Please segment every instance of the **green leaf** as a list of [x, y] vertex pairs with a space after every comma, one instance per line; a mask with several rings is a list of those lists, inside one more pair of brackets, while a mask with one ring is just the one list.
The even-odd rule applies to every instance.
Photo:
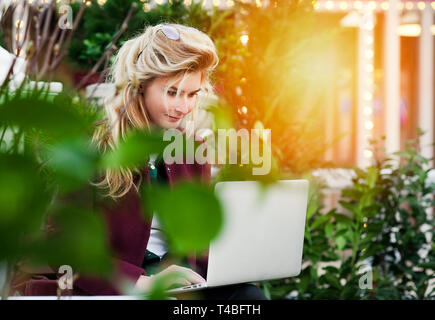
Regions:
[[167, 143], [163, 139], [163, 135], [156, 133], [150, 133], [144, 130], [136, 130], [128, 134], [124, 141], [122, 141], [116, 149], [108, 152], [103, 156], [102, 161], [103, 166], [111, 168], [131, 167], [139, 165], [145, 162], [149, 155], [155, 153], [162, 153]]
[[327, 223], [325, 226], [325, 232], [328, 237], [332, 237], [333, 233], [333, 231], [334, 227], [332, 223]]
[[423, 268], [434, 270], [435, 270], [435, 261], [431, 262], [427, 262], [418, 264], [418, 267]]
[[342, 229], [340, 230], [334, 235], [336, 238], [342, 236], [348, 232], [348, 229]]
[[345, 189], [341, 191], [341, 196], [345, 198], [349, 198], [354, 200], [358, 200], [360, 198], [361, 194], [359, 191], [352, 189]]
[[337, 244], [338, 250], [342, 250], [346, 245], [347, 242], [346, 239], [342, 236], [335, 238]]
[[201, 251], [207, 249], [211, 240], [217, 236], [220, 230], [223, 220], [222, 209], [219, 201], [211, 189], [200, 184], [183, 181], [173, 187], [160, 185], [143, 188], [143, 204], [147, 207], [149, 212], [156, 212], [163, 227], [171, 241], [175, 253], [180, 255], [198, 250]]
[[266, 282], [263, 285], [263, 289], [264, 295], [265, 295], [267, 299], [271, 300], [270, 284]]
[[375, 185], [377, 181], [378, 177], [378, 171], [376, 167], [369, 167], [367, 173], [367, 183], [370, 188], [373, 188]]
[[46, 240], [42, 240], [38, 249], [33, 252], [28, 253], [36, 259], [41, 259], [51, 265], [70, 265], [73, 271], [89, 275], [102, 276], [109, 276], [113, 269], [112, 254], [108, 242], [108, 238], [102, 216], [85, 208], [80, 208], [68, 207], [61, 205], [52, 216], [52, 222], [55, 227], [55, 231], [50, 234]]
[[327, 282], [328, 283], [332, 286], [339, 289], [341, 288], [341, 285], [338, 278], [332, 274], [328, 272], [323, 275], [323, 276]]
[[38, 173], [38, 169], [37, 164], [30, 159], [20, 155], [10, 155], [0, 154], [0, 259], [22, 253], [25, 248], [25, 236], [31, 237], [40, 233], [40, 228], [43, 221], [43, 216], [48, 206], [49, 200], [49, 194], [46, 189], [44, 182]]
[[48, 146], [47, 149], [48, 167], [53, 170], [53, 178], [60, 187], [62, 191], [71, 191], [89, 182], [97, 167], [98, 159], [98, 152], [93, 146], [89, 144], [86, 138], [77, 137], [76, 139], [62, 141]]
[[59, 100], [55, 99], [45, 98], [39, 93], [32, 93], [28, 95], [23, 95], [15, 97], [5, 105], [0, 105], [0, 125], [4, 124], [12, 126], [18, 126], [23, 129], [28, 130], [35, 128], [44, 132], [54, 138], [59, 139], [62, 137], [70, 137], [87, 131], [90, 125], [89, 121], [80, 114], [78, 110], [65, 103], [58, 103]]
[[326, 272], [338, 274], [340, 270], [337, 268], [333, 266], [328, 266], [321, 268], [326, 271]]
[[328, 221], [330, 220], [330, 214], [326, 213], [328, 214], [320, 214], [318, 218], [314, 220], [314, 222], [310, 225], [310, 229], [313, 230], [314, 230], [320, 227]]
[[177, 283], [181, 278], [185, 278], [185, 274], [179, 271], [174, 271], [169, 273], [163, 274], [158, 275], [160, 276], [152, 278], [152, 285], [148, 292], [144, 292], [142, 297], [147, 300], [165, 300], [169, 298], [167, 290], [168, 290], [184, 286], [178, 283]]
[[351, 203], [344, 201], [340, 200], [339, 203], [342, 207], [348, 210], [349, 212], [354, 213], [357, 211], [357, 206]]
[[344, 214], [336, 213], [333, 216], [333, 217], [335, 220], [337, 222], [351, 226], [353, 226], [354, 222], [351, 218]]
[[318, 211], [319, 207], [318, 198], [316, 195], [313, 195], [309, 198], [307, 210], [307, 214], [306, 219], [308, 220]]

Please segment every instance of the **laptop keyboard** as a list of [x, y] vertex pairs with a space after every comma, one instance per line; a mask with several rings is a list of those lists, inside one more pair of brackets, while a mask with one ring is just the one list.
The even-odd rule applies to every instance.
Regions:
[[196, 284], [187, 286], [180, 288], [183, 290], [194, 288], [197, 288], [205, 286], [205, 283], [199, 283], [201, 284]]

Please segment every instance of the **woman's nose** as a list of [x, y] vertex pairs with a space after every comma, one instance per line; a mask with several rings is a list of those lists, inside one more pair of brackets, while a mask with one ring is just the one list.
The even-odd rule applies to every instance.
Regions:
[[182, 102], [180, 103], [179, 103], [177, 107], [174, 109], [178, 112], [183, 113], [181, 114], [186, 115], [190, 110], [189, 103], [185, 102], [187, 103]]

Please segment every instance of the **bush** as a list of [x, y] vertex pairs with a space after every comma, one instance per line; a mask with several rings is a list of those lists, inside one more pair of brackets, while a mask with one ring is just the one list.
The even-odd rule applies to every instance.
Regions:
[[263, 283], [264, 290], [274, 298], [319, 299], [435, 299], [435, 290], [428, 291], [429, 282], [434, 279], [435, 254], [432, 240], [434, 235], [434, 221], [427, 215], [428, 209], [434, 207], [435, 183], [428, 184], [428, 159], [421, 156], [413, 145], [419, 141], [409, 141], [405, 151], [394, 154], [400, 161], [400, 165], [394, 168], [392, 158], [377, 159], [375, 164], [364, 170], [356, 168], [353, 188], [341, 191], [341, 207], [323, 214], [320, 202], [321, 184], [314, 184], [310, 192], [304, 247], [304, 262], [301, 274], [297, 277], [284, 280]]

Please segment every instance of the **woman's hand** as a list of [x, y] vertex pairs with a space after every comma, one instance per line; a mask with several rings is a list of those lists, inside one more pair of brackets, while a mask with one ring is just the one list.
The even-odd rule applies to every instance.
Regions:
[[157, 274], [150, 276], [145, 276], [141, 275], [136, 283], [135, 288], [144, 291], [148, 291], [151, 287], [152, 281], [169, 275], [170, 274], [174, 273], [178, 276], [168, 278], [169, 281], [166, 284], [166, 288], [174, 284], [186, 285], [201, 283], [206, 281], [203, 277], [194, 271], [192, 269], [176, 265], [171, 265]]

